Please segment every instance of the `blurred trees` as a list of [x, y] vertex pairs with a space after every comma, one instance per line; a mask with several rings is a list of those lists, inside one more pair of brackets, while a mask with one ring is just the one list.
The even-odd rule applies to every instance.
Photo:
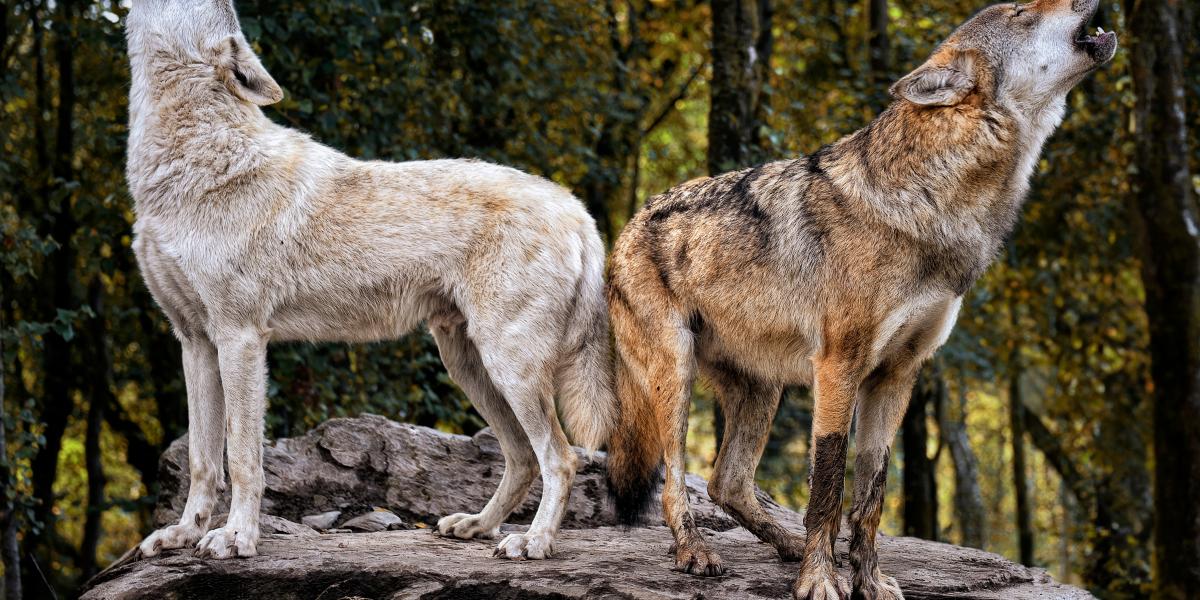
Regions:
[[1155, 447], [1155, 555], [1156, 591], [1160, 598], [1180, 599], [1200, 597], [1200, 211], [1190, 170], [1188, 119], [1185, 104], [1185, 56], [1188, 24], [1181, 3], [1164, 0], [1128, 1], [1132, 40], [1131, 72], [1136, 100], [1133, 112], [1135, 157], [1131, 191], [1137, 223], [1146, 312], [1149, 320]]
[[[1029, 560], [1106, 598], [1141, 598], [1150, 591], [1152, 538], [1163, 597], [1195, 596], [1197, 473], [1198, 306], [1196, 208], [1200, 153], [1185, 133], [1199, 125], [1200, 79], [1199, 29], [1194, 6], [1169, 0], [1130, 0], [1125, 6], [1105, 2], [1099, 23], [1123, 33], [1118, 58], [1070, 94], [1068, 119], [1046, 147], [1024, 215], [1006, 254], [970, 292], [950, 342], [924, 377], [893, 461], [884, 530], [920, 534], [1021, 557], [1017, 517], [1028, 521]], [[568, 185], [587, 205], [610, 240], [643, 200], [691, 177], [809, 152], [863, 125], [886, 103], [889, 82], [916, 64], [978, 5], [956, 1], [611, 0], [592, 4], [551, 0], [412, 2], [247, 0], [238, 3], [244, 30], [287, 95], [266, 114], [357, 157], [399, 160], [463, 155], [510, 164]], [[178, 346], [141, 282], [129, 248], [132, 206], [123, 182], [127, 76], [122, 24], [127, 8], [118, 0], [5, 0], [0, 13], [0, 359], [0, 550], [10, 599], [23, 572], [26, 597], [46, 596], [46, 581], [63, 593], [146, 534], [157, 487], [157, 456], [187, 426]], [[368, 412], [470, 434], [484, 424], [445, 376], [428, 335], [418, 332], [401, 341], [372, 345], [282, 345], [271, 351], [269, 435], [296, 435], [330, 417]], [[802, 390], [786, 391], [758, 480], [784, 504], [803, 507], [811, 400]], [[714, 430], [707, 393], [700, 393], [693, 428], [693, 466], [702, 473], [712, 461]], [[1029, 487], [1024, 510], [1015, 503], [1022, 481]]]

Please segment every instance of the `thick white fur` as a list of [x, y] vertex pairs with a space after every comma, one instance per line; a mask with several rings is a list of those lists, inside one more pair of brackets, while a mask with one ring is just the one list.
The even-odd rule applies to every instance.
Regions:
[[[130, 96], [131, 127], [127, 174], [137, 213], [134, 248], [146, 283], [171, 322], [182, 345], [189, 411], [190, 493], [180, 523], [151, 534], [139, 547], [143, 555], [198, 543], [198, 552], [218, 558], [255, 555], [263, 480], [261, 457], [268, 342], [280, 340], [372, 341], [395, 338], [428, 321], [449, 372], [495, 430], [506, 459], [506, 472], [494, 497], [479, 515], [451, 515], [438, 522], [441, 534], [465, 537], [495, 537], [500, 523], [522, 501], [540, 465], [544, 487], [541, 505], [528, 533], [506, 537], [496, 553], [512, 558], [542, 558], [550, 554], [575, 470], [574, 455], [558, 422], [557, 408], [578, 442], [593, 449], [607, 439], [614, 416], [607, 315], [602, 292], [604, 250], [593, 221], [572, 194], [549, 181], [493, 164], [463, 159], [394, 163], [356, 161], [265, 118], [258, 106], [279, 100], [283, 94], [242, 38], [231, 0], [137, 0], [131, 12], [127, 29], [133, 84]], [[233, 495], [228, 525], [210, 532], [207, 527], [224, 476], [222, 454], [227, 449]]]

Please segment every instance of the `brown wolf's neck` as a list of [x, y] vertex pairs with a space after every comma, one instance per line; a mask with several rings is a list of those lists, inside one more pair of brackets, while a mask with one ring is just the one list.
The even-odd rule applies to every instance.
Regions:
[[822, 164], [842, 193], [856, 201], [866, 219], [904, 232], [917, 239], [942, 245], [971, 246], [973, 251], [993, 252], [1012, 229], [1025, 194], [1032, 164], [1027, 155], [1039, 153], [1042, 139], [1031, 149], [1028, 137], [1021, 134], [1021, 125], [1011, 112], [976, 100], [952, 107], [924, 108], [899, 100], [866, 127], [829, 147]]

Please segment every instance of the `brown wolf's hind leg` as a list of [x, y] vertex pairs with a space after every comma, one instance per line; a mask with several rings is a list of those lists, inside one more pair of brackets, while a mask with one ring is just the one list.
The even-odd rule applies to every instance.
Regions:
[[685, 478], [686, 468], [685, 445], [694, 371], [691, 332], [683, 328], [681, 322], [674, 332], [664, 332], [663, 339], [676, 342], [656, 354], [662, 359], [650, 368], [647, 382], [653, 397], [664, 451], [665, 481], [662, 496], [664, 518], [672, 530], [675, 541], [675, 570], [702, 576], [717, 576], [725, 571], [718, 554], [710, 549], [698, 529], [691, 513]]
[[659, 306], [657, 310], [644, 315], [637, 328], [615, 327], [622, 348], [637, 349], [624, 355], [629, 383], [642, 387], [650, 397], [659, 438], [663, 449], [665, 480], [662, 494], [663, 514], [674, 535], [675, 570], [702, 576], [717, 576], [724, 572], [720, 557], [708, 547], [691, 514], [685, 478], [686, 469], [685, 444], [695, 363], [693, 348], [693, 335], [677, 312], [666, 306]]
[[708, 488], [709, 493], [715, 502], [741, 525], [764, 541], [773, 545], [783, 561], [798, 561], [803, 557], [804, 538], [782, 527], [765, 509], [755, 495], [754, 476], [770, 433], [770, 427], [781, 397], [781, 386], [763, 382], [732, 365], [716, 361], [701, 361], [700, 366], [702, 375], [714, 388], [725, 416], [725, 434]]

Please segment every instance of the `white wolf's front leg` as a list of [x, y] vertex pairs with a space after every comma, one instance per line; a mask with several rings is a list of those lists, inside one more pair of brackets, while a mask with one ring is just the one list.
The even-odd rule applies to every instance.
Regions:
[[224, 400], [215, 346], [205, 338], [193, 338], [183, 340], [183, 362], [188, 408], [188, 439], [190, 482], [186, 504], [179, 523], [154, 532], [140, 544], [139, 550], [143, 556], [155, 556], [162, 550], [180, 548], [195, 544], [206, 532], [213, 507], [224, 484], [223, 455], [224, 433]]
[[227, 451], [232, 489], [232, 496], [229, 517], [226, 525], [207, 533], [197, 546], [198, 555], [219, 558], [255, 556], [259, 534], [259, 513], [263, 487], [262, 454], [266, 375], [266, 336], [257, 330], [243, 330], [216, 341], [225, 402], [227, 429]]

